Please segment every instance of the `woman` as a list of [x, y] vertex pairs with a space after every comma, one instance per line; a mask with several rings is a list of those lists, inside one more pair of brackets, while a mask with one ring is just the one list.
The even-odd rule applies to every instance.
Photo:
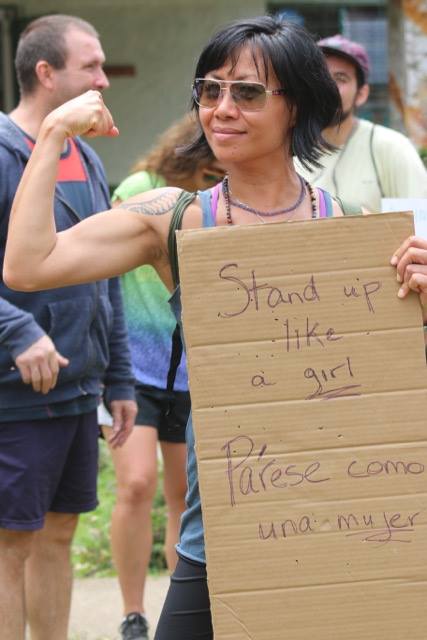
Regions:
[[[340, 102], [336, 87], [327, 70], [321, 53], [309, 35], [297, 25], [277, 21], [269, 16], [234, 23], [218, 32], [204, 49], [197, 65], [194, 84], [194, 101], [203, 132], [189, 151], [203, 152], [207, 144], [229, 173], [220, 191], [206, 192], [185, 207], [182, 228], [221, 225], [246, 224], [317, 218], [331, 213], [329, 197], [300, 180], [293, 167], [292, 156], [296, 155], [302, 163], [315, 164], [321, 150], [327, 147], [320, 133], [336, 117]], [[63, 233], [55, 234], [51, 204], [57, 161], [65, 136], [83, 133], [117, 135], [111, 116], [96, 93], [90, 93], [61, 107], [47, 117], [16, 198], [5, 276], [10, 285], [22, 288], [48, 287], [113, 276], [146, 261], [154, 266], [171, 291], [173, 284], [168, 236], [172, 213], [177, 203], [182, 210], [186, 202], [177, 190], [163, 189], [136, 197], [125, 205], [125, 211], [99, 214]], [[179, 559], [156, 634], [156, 640], [189, 640], [193, 638], [212, 638], [209, 603], [204, 562], [204, 543], [191, 420], [187, 428], [189, 490], [178, 549]], [[408, 251], [405, 244], [395, 256], [399, 275], [403, 279], [402, 296], [411, 288], [427, 291], [427, 267], [413, 267], [417, 274], [410, 278], [407, 267]], [[427, 244], [418, 242], [417, 262], [427, 263]], [[26, 255], [26, 263], [20, 264], [21, 255]], [[340, 214], [338, 207], [333, 205], [333, 213]]]
[[[151, 508], [157, 485], [157, 446], [159, 442], [163, 460], [163, 489], [166, 505], [167, 520], [165, 542], [165, 553], [168, 570], [172, 573], [177, 561], [175, 546], [178, 539], [180, 518], [185, 506], [186, 479], [185, 470], [185, 429], [190, 409], [186, 364], [179, 332], [175, 332], [176, 320], [168, 303], [170, 294], [151, 265], [143, 265], [123, 275], [121, 279], [125, 317], [127, 322], [138, 410], [134, 429], [125, 444], [119, 448], [110, 447], [117, 479], [117, 497], [112, 516], [111, 531], [111, 543], [114, 562], [118, 575], [124, 607], [124, 618], [119, 629], [123, 640], [148, 638], [148, 625], [145, 613], [144, 598], [145, 583], [152, 547]], [[201, 133], [196, 117], [186, 115], [167, 129], [146, 156], [135, 165], [130, 175], [117, 187], [112, 198], [114, 208], [133, 195], [158, 187], [172, 186], [192, 192], [205, 189], [217, 183], [224, 175], [211, 151], [204, 158], [197, 154], [181, 154], [181, 149]], [[102, 426], [107, 441], [111, 432], [109, 426]]]

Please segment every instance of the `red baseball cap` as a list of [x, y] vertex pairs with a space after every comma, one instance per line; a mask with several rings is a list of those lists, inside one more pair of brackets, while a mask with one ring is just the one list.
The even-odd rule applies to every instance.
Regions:
[[354, 64], [361, 74], [364, 83], [367, 83], [370, 69], [370, 61], [365, 47], [359, 43], [350, 40], [339, 34], [319, 40], [317, 43], [325, 54], [331, 53], [330, 54], [344, 57]]

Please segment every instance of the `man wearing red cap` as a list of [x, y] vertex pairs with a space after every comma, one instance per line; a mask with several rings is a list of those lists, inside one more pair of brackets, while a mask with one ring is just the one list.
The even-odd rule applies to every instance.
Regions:
[[319, 41], [319, 45], [324, 52], [329, 70], [337, 84], [341, 97], [343, 114], [339, 125], [332, 125], [323, 132], [327, 141], [338, 148], [336, 152], [325, 154], [320, 158], [321, 168], [315, 168], [310, 172], [298, 165], [299, 172], [314, 185], [322, 187], [340, 200], [345, 214], [361, 213], [362, 211], [381, 212], [381, 198], [386, 197], [404, 198], [408, 197], [427, 198], [427, 172], [416, 150], [408, 138], [396, 131], [356, 117], [356, 110], [367, 101], [369, 94], [368, 78], [370, 69], [370, 64], [367, 52], [361, 44], [351, 41], [340, 35], [336, 35]]

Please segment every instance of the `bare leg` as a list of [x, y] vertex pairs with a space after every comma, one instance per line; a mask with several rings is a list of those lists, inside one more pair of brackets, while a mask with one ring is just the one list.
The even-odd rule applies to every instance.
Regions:
[[70, 559], [71, 544], [78, 521], [78, 514], [50, 513], [46, 515], [44, 528], [35, 534], [30, 554], [27, 560], [25, 570], [25, 588], [27, 608], [27, 617], [31, 633], [31, 640], [67, 640], [67, 634], [71, 601], [72, 581], [72, 569]]
[[[124, 446], [111, 452], [115, 468], [117, 481], [117, 500], [113, 511], [111, 531], [112, 552], [119, 579], [122, 595], [125, 615], [132, 612], [144, 612], [144, 589], [147, 571], [151, 554], [152, 540], [151, 509], [157, 482], [157, 431], [154, 427], [136, 426]], [[104, 428], [107, 435], [109, 433], [108, 428]]]
[[175, 545], [178, 541], [181, 515], [185, 507], [185, 495], [187, 486], [186, 481], [186, 447], [185, 443], [173, 443], [162, 441], [161, 446], [164, 463], [164, 494], [168, 512], [165, 546], [165, 554], [169, 572], [172, 573], [175, 567], [177, 560]]
[[25, 562], [30, 553], [31, 545], [35, 532], [14, 531], [0, 528], [0, 606], [1, 636], [2, 640], [23, 640], [25, 633], [25, 593], [24, 588]]

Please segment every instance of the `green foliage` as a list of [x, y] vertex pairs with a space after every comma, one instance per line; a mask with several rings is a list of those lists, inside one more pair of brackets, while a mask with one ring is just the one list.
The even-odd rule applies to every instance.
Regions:
[[153, 545], [150, 562], [150, 570], [153, 572], [158, 572], [166, 570], [167, 566], [164, 554], [164, 546], [166, 523], [166, 510], [163, 493], [161, 489], [161, 483], [159, 482], [153, 503], [152, 514]]
[[422, 147], [419, 151], [420, 156], [427, 168], [427, 147]]
[[[100, 443], [100, 450], [98, 484], [98, 496], [99, 504], [96, 510], [80, 516], [79, 523], [73, 545], [72, 558], [74, 572], [77, 577], [86, 577], [93, 576], [102, 577], [116, 575], [111, 556], [110, 543], [110, 527], [112, 510], [115, 502], [116, 484], [114, 469], [108, 449], [103, 439]], [[161, 470], [159, 470], [160, 481], [153, 504], [152, 514], [153, 536], [153, 549], [150, 564], [150, 570], [154, 572], [163, 571], [166, 567], [163, 551], [166, 520], [166, 513], [164, 500], [161, 488]]]

